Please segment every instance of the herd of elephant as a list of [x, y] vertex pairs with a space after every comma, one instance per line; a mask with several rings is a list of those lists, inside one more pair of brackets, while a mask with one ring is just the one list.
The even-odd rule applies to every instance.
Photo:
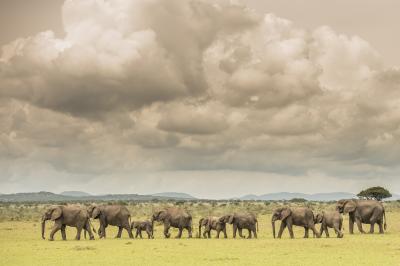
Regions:
[[[181, 238], [183, 230], [187, 229], [189, 238], [192, 238], [192, 216], [185, 210], [178, 208], [168, 208], [154, 212], [150, 220], [131, 222], [131, 216], [126, 206], [116, 205], [92, 205], [87, 208], [73, 205], [56, 205], [48, 208], [43, 215], [41, 228], [42, 238], [45, 239], [45, 221], [50, 220], [54, 221], [54, 225], [50, 234], [49, 240], [54, 240], [54, 234], [61, 229], [62, 240], [66, 240], [66, 226], [77, 227], [76, 241], [80, 239], [82, 230], [88, 233], [91, 240], [95, 238], [91, 230], [96, 231], [91, 224], [91, 218], [99, 220], [100, 226], [97, 232], [100, 238], [106, 238], [106, 229], [109, 225], [118, 227], [116, 238], [120, 238], [124, 228], [128, 233], [130, 238], [134, 238], [132, 231], [136, 231], [135, 237], [142, 237], [142, 230], [147, 233], [148, 238], [154, 238], [153, 229], [155, 221], [163, 223], [165, 239], [170, 237], [169, 229], [173, 227], [179, 230], [177, 238]], [[386, 229], [386, 223], [385, 210], [381, 202], [372, 200], [362, 200], [350, 199], [337, 201], [336, 211], [328, 211], [316, 214], [309, 208], [305, 207], [292, 208], [288, 207], [277, 208], [273, 213], [271, 221], [272, 225], [273, 237], [276, 238], [275, 227], [275, 222], [280, 219], [281, 223], [277, 238], [281, 238], [283, 232], [287, 226], [291, 238], [294, 238], [293, 226], [299, 226], [305, 229], [305, 238], [309, 238], [309, 229], [313, 231], [314, 236], [319, 237], [324, 233], [329, 237], [328, 228], [333, 228], [338, 238], [343, 238], [342, 227], [343, 219], [342, 214], [349, 214], [349, 233], [353, 234], [354, 222], [361, 233], [365, 233], [361, 224], [370, 224], [370, 233], [374, 233], [374, 225], [378, 224], [381, 235]], [[215, 230], [219, 239], [221, 231], [227, 239], [226, 224], [231, 224], [233, 228], [233, 238], [235, 238], [238, 231], [240, 237], [244, 237], [241, 230], [248, 230], [248, 238], [257, 237], [258, 227], [258, 221], [255, 215], [250, 213], [235, 213], [217, 217], [204, 217], [199, 220], [198, 237], [211, 238], [211, 231]], [[315, 225], [321, 223], [320, 231], [317, 231]], [[204, 228], [203, 235], [200, 231]]]

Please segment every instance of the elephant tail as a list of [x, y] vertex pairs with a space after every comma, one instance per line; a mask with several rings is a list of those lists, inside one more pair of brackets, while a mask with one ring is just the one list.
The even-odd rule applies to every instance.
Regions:
[[387, 221], [385, 213], [385, 210], [383, 210], [384, 224], [384, 229], [386, 232], [387, 228]]

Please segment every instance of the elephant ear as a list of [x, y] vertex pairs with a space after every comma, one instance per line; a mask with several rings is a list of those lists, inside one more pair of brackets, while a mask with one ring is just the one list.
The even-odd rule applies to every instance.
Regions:
[[281, 213], [281, 220], [285, 220], [290, 214], [291, 216], [291, 210], [288, 208], [284, 208]]
[[225, 217], [223, 216], [219, 218], [218, 221], [218, 222], [223, 223], [225, 222]]
[[157, 218], [161, 221], [164, 221], [166, 216], [166, 211], [162, 210], [163, 211], [159, 211], [157, 214]]
[[100, 212], [101, 212], [99, 207], [94, 207], [92, 214], [92, 218], [96, 219], [100, 214]]
[[342, 212], [347, 213], [354, 212], [356, 208], [356, 203], [352, 200], [350, 200], [346, 202], [344, 206], [344, 211]]
[[61, 217], [62, 213], [62, 211], [61, 207], [55, 207], [52, 212], [51, 215], [51, 220], [53, 221]]

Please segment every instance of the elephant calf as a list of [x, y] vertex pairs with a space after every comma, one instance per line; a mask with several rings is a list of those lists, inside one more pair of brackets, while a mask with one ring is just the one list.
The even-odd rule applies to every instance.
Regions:
[[309, 230], [310, 228], [319, 239], [320, 235], [317, 231], [315, 227], [314, 219], [314, 215], [311, 209], [307, 208], [296, 208], [292, 209], [288, 207], [282, 207], [284, 208], [279, 208], [274, 211], [271, 219], [272, 223], [273, 237], [276, 238], [275, 231], [275, 223], [277, 220], [281, 220], [281, 224], [280, 229], [278, 233], [278, 238], [281, 238], [283, 232], [286, 227], [288, 228], [289, 232], [291, 238], [295, 238], [294, 237], [292, 226], [294, 225], [304, 227], [305, 231], [304, 239], [309, 237]]
[[147, 234], [149, 239], [152, 238], [152, 239], [154, 238], [153, 233], [153, 225], [150, 221], [146, 220], [147, 221], [133, 221], [131, 225], [131, 229], [133, 230], [136, 229], [136, 233], [135, 237], [137, 238], [139, 235], [141, 239], [142, 237], [142, 231], [146, 231]]
[[226, 227], [226, 222], [224, 221], [224, 217], [204, 217], [199, 220], [199, 237], [201, 237], [201, 228], [204, 226], [203, 238], [211, 238], [211, 230], [215, 230], [217, 233], [217, 237], [218, 239], [221, 231], [224, 233], [224, 238], [227, 238]]
[[338, 238], [342, 238], [343, 236], [342, 230], [343, 218], [341, 214], [337, 211], [327, 212], [323, 211], [323, 212], [316, 215], [314, 220], [315, 224], [321, 223], [320, 234], [321, 236], [325, 230], [326, 237], [330, 237], [329, 236], [328, 228], [333, 228]]

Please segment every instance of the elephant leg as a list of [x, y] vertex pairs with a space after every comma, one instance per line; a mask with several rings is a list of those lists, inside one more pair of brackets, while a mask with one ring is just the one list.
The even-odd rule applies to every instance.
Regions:
[[146, 232], [148, 236], [148, 239], [152, 238], [152, 236], [150, 228], [146, 228]]
[[327, 238], [329, 238], [330, 237], [329, 232], [329, 230], [326, 224], [324, 225], [324, 229], [326, 237]]
[[314, 224], [312, 224], [308, 227], [312, 229], [310, 230], [312, 230], [314, 235], [316, 235], [317, 238], [320, 238], [321, 236], [316, 229]]
[[343, 234], [339, 228], [340, 228], [339, 224], [334, 224], [334, 228], [336, 235], [337, 233], [337, 238], [342, 238], [343, 236]]
[[309, 238], [309, 228], [308, 227], [304, 227], [305, 231], [304, 239], [305, 238]]
[[[192, 227], [190, 226], [187, 227], [188, 233], [188, 238], [192, 238]], [[210, 233], [209, 236], [210, 238]]]
[[226, 227], [223, 228], [224, 237], [226, 240], [227, 236]]
[[54, 239], [54, 234], [59, 230], [60, 230], [62, 226], [61, 224], [62, 223], [56, 222], [53, 227], [51, 232], [50, 235], [49, 241], [53, 241]]
[[278, 234], [278, 238], [282, 238], [281, 237], [286, 226], [286, 223], [282, 222], [280, 226], [280, 228]]
[[208, 230], [207, 234], [208, 238], [211, 238], [211, 230], [212, 229]]
[[356, 222], [358, 229], [360, 232], [360, 233], [365, 234], [365, 232], [362, 227], [362, 224], [360, 219], [356, 218]]
[[252, 237], [252, 232], [250, 228], [248, 230], [248, 237], [246, 238], [251, 239]]
[[118, 232], [115, 238], [121, 238], [123, 228], [121, 227], [123, 226], [118, 226]]
[[136, 238], [138, 238], [140, 230], [138, 229], [136, 229], [135, 239]]
[[378, 220], [379, 232], [380, 234], [384, 234], [383, 225], [383, 223], [381, 219], [379, 222]]
[[240, 237], [243, 238], [244, 238], [243, 234], [242, 233], [242, 228], [238, 228], [238, 232]]
[[[91, 229], [89, 221], [88, 220], [85, 224], [85, 228], [84, 229], [88, 232], [90, 240], [94, 240], [94, 236]], [[85, 235], [86, 237], [86, 234]]]
[[105, 239], [106, 237], [106, 228], [103, 224], [102, 231], [102, 235]]
[[320, 231], [319, 233], [321, 237], [324, 231], [324, 227], [323, 224], [321, 224]]
[[222, 229], [217, 229], [217, 233], [216, 237], [218, 240], [221, 230]]
[[170, 228], [170, 224], [168, 223], [164, 223], [164, 234], [165, 238], [169, 238], [170, 236], [169, 230]]
[[65, 228], [66, 230], [66, 225], [62, 225], [61, 228], [62, 239], [65, 241], [66, 239], [66, 233]]
[[375, 223], [373, 222], [371, 222], [370, 227], [370, 232], [368, 233], [373, 234], [374, 232]]
[[354, 234], [354, 219], [350, 214], [349, 216], [349, 232], [350, 234]]
[[294, 236], [292, 225], [291, 223], [287, 223], [288, 230], [291, 238], [292, 238], [293, 240]]
[[252, 228], [253, 233], [254, 237], [255, 238], [259, 237], [257, 235], [256, 225], [255, 227], [255, 224]]
[[77, 228], [77, 232], [75, 240], [80, 240], [81, 235], [82, 227], [78, 226]]
[[233, 238], [236, 238], [237, 226], [236, 224], [233, 224]]
[[134, 237], [132, 233], [131, 227], [129, 226], [129, 222], [125, 224], [124, 227], [127, 231], [130, 239], [133, 239]]
[[178, 235], [174, 238], [181, 238], [183, 230], [182, 226], [181, 228], [180, 226], [178, 229]]

